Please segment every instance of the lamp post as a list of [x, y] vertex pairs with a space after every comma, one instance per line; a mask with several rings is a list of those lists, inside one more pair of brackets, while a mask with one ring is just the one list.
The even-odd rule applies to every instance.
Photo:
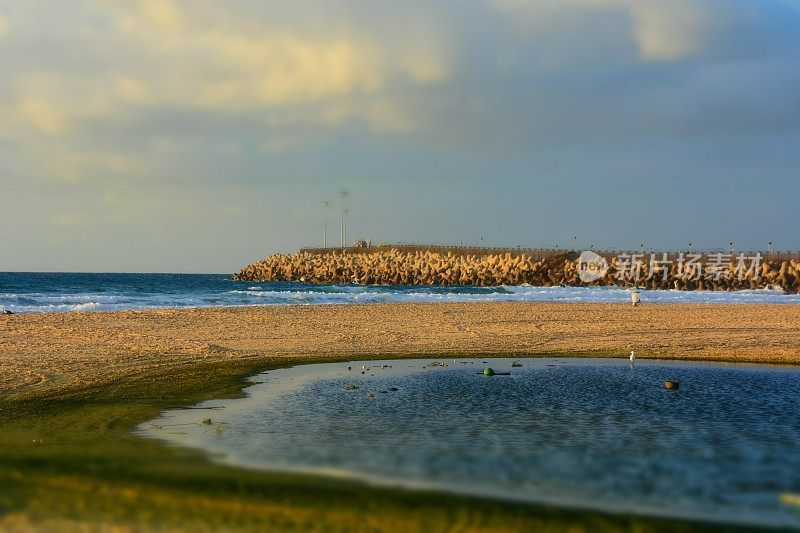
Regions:
[[345, 201], [349, 193], [345, 190], [341, 190], [339, 193], [340, 198], [341, 220], [341, 247], [344, 248], [346, 241], [345, 216], [346, 209], [345, 206]]
[[342, 246], [345, 247], [347, 242], [347, 233], [346, 229], [347, 213], [348, 215], [350, 211], [348, 208], [344, 208], [342, 211], [343, 236], [343, 242]]
[[330, 206], [331, 202], [326, 199], [323, 203], [324, 213], [323, 236], [323, 248], [327, 248], [327, 217], [328, 207]]

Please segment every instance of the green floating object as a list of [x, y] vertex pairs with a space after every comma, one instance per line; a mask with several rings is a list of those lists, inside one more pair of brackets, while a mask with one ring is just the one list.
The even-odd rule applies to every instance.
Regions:
[[486, 376], [493, 376], [495, 373], [493, 369], [489, 367], [488, 367], [484, 369], [483, 374]]

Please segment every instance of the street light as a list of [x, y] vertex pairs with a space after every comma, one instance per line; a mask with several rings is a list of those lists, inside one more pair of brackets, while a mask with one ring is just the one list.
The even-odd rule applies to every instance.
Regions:
[[346, 209], [345, 206], [345, 201], [349, 194], [348, 190], [341, 190], [339, 193], [340, 198], [341, 220], [341, 247], [344, 248], [346, 241], [345, 216]]
[[331, 202], [327, 200], [323, 201], [324, 213], [323, 237], [323, 248], [327, 248], [327, 216], [328, 208], [331, 204]]
[[342, 246], [345, 247], [347, 240], [346, 226], [346, 222], [347, 214], [351, 211], [347, 208], [343, 208], [342, 213], [343, 241]]

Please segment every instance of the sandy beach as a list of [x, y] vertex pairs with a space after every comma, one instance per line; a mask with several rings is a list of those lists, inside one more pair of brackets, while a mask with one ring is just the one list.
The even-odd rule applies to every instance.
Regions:
[[3, 333], [0, 339], [0, 395], [5, 397], [25, 395], [46, 396], [65, 389], [107, 383], [121, 376], [201, 362], [239, 359], [316, 357], [325, 358], [478, 354], [483, 355], [549, 354], [627, 357], [631, 349], [641, 357], [794, 364], [800, 363], [800, 306], [782, 305], [652, 304], [636, 307], [614, 304], [496, 303], [453, 303], [411, 304], [386, 304], [289, 306], [48, 314], [8, 315], [0, 317]]

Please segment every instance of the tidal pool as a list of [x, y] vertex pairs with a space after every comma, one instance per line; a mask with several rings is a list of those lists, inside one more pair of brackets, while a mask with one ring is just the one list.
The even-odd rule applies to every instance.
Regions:
[[[240, 467], [348, 477], [376, 484], [431, 489], [591, 509], [758, 525], [800, 526], [800, 368], [639, 360], [634, 367], [627, 360], [538, 358], [517, 360], [523, 366], [512, 366], [513, 359], [457, 359], [369, 361], [295, 366], [256, 375], [245, 398], [204, 402], [192, 408], [169, 411], [136, 429], [139, 434], [210, 452], [213, 460]], [[679, 390], [664, 390], [665, 379], [680, 381]], [[511, 375], [483, 376], [485, 366]]]

